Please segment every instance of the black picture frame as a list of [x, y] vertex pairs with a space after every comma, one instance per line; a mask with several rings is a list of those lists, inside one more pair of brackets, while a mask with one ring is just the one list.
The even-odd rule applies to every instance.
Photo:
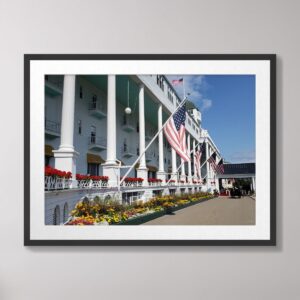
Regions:
[[[276, 54], [25, 54], [24, 57], [24, 245], [27, 246], [275, 246], [276, 244]], [[270, 62], [270, 147], [271, 151], [270, 156], [270, 239], [266, 240], [33, 240], [30, 236], [30, 62], [36, 60], [266, 60]]]

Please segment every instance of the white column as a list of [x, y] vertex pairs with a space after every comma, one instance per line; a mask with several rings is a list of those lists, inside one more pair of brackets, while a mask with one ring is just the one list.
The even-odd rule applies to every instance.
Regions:
[[[200, 179], [202, 183], [201, 165], [201, 159], [200, 157], [199, 168], [200, 168], [199, 171], [199, 181]], [[201, 150], [201, 146], [200, 143], [197, 147], [197, 150], [200, 151]]]
[[117, 186], [120, 176], [120, 170], [118, 167], [116, 160], [116, 75], [108, 75], [107, 80], [107, 156], [106, 161], [103, 165], [103, 175], [109, 177], [109, 184], [112, 186]]
[[177, 170], [177, 162], [176, 151], [172, 148], [171, 152], [172, 158], [172, 180], [175, 180], [176, 183], [178, 181], [178, 177], [176, 172]]
[[196, 142], [194, 138], [193, 140], [193, 154], [194, 170], [194, 179], [197, 179], [197, 175], [196, 162], [196, 156], [195, 158], [196, 150]]
[[[144, 85], [140, 83], [139, 90], [139, 148], [141, 154], [145, 149], [145, 122], [144, 101]], [[142, 178], [144, 179], [143, 184], [144, 186], [149, 184], [148, 183], [148, 170], [146, 166], [145, 154], [143, 155], [142, 155], [139, 163], [139, 167], [137, 170], [137, 176]]]
[[[188, 163], [188, 182], [191, 183], [192, 181], [192, 175], [191, 164], [191, 160], [189, 160]], [[191, 148], [191, 137], [189, 133], [187, 142], [188, 152], [190, 156]]]
[[185, 181], [186, 179], [185, 167], [185, 163], [183, 159], [181, 159], [181, 174], [180, 179]]
[[218, 192], [220, 192], [219, 179], [217, 174], [215, 177], [215, 188], [216, 188]]
[[[176, 185], [178, 182], [178, 178], [179, 180], [177, 172], [177, 156], [176, 151], [172, 148], [171, 152], [172, 158], [172, 172], [171, 176], [172, 180], [175, 180]], [[176, 101], [176, 97], [173, 97], [173, 102], [174, 110], [176, 109], [177, 105]]]
[[[164, 160], [163, 141], [163, 132], [162, 130], [159, 134], [158, 144], [159, 156], [159, 169], [157, 173], [157, 178], [163, 180], [164, 183], [166, 178], [166, 177], [164, 169]], [[162, 104], [159, 104], [158, 111], [158, 130], [161, 130], [163, 124], [162, 123]]]
[[107, 81], [108, 85], [107, 90], [107, 155], [106, 164], [116, 164], [116, 75], [108, 75]]
[[58, 150], [53, 151], [55, 159], [55, 168], [60, 170], [72, 172], [72, 182], [71, 187], [76, 187], [76, 158], [79, 153], [74, 150], [73, 140], [74, 130], [74, 124], [75, 102], [75, 91], [76, 75], [65, 75], [64, 79], [62, 109], [61, 134], [60, 145]]
[[[210, 187], [210, 165], [208, 161], [206, 163], [206, 172], [207, 170], [206, 183], [207, 189], [211, 188]], [[206, 157], [207, 161], [210, 156], [209, 147], [208, 143], [207, 142], [206, 145]]]

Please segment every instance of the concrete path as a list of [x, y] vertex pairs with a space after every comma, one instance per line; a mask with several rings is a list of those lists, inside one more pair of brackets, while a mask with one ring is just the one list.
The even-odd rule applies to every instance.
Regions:
[[247, 196], [240, 198], [241, 199], [222, 196], [189, 207], [181, 210], [176, 211], [173, 215], [166, 215], [141, 225], [255, 225], [255, 200]]

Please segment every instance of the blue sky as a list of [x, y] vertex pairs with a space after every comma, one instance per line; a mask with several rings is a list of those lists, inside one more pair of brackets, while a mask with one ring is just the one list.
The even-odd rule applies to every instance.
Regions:
[[[186, 92], [190, 93], [189, 99], [199, 108], [202, 114], [202, 127], [208, 130], [210, 134], [220, 151], [225, 160], [229, 162], [255, 162], [255, 75], [200, 75], [198, 76], [167, 76], [169, 80], [176, 79], [183, 77], [184, 79]], [[182, 86], [175, 86], [179, 95], [183, 96], [183, 90]]]

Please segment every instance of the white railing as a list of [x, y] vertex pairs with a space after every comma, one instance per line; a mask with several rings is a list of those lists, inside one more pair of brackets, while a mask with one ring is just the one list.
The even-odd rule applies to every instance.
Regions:
[[130, 157], [136, 155], [136, 150], [132, 147], [126, 146], [128, 145], [123, 145], [121, 148], [121, 150], [122, 156], [126, 157]]
[[95, 180], [87, 179], [89, 180], [79, 180], [78, 183], [78, 188], [105, 188], [109, 187], [108, 182], [109, 181]]
[[48, 131], [52, 131], [50, 132], [58, 133], [59, 135], [60, 131], [60, 123], [56, 122], [46, 119], [45, 120], [45, 129]]
[[125, 182], [122, 182], [121, 186], [124, 187], [142, 187], [142, 182], [135, 182], [127, 181], [129, 182], [123, 181]]
[[158, 186], [162, 186], [162, 182], [148, 182], [149, 186], [153, 186], [157, 187]]
[[90, 137], [89, 135], [89, 145], [98, 145], [106, 148], [107, 146], [107, 139], [102, 137], [96, 136], [91, 135]]
[[65, 189], [69, 189], [71, 184], [72, 179], [62, 178], [61, 177], [45, 176], [45, 190], [56, 190]]

